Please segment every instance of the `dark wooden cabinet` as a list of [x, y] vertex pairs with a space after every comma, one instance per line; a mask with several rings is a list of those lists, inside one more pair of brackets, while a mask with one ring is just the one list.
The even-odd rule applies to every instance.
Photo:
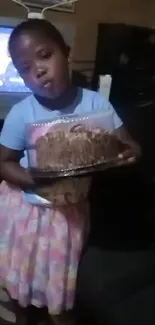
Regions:
[[151, 29], [125, 25], [121, 24], [100, 24], [98, 27], [98, 38], [96, 56], [96, 61], [94, 75], [92, 85], [94, 89], [97, 89], [99, 75], [104, 74], [111, 74], [113, 79], [110, 99], [116, 110], [126, 125], [132, 137], [140, 143], [145, 153], [145, 156], [155, 163], [155, 81], [155, 31]]
[[142, 106], [155, 100], [154, 90], [155, 84], [155, 34], [154, 30], [120, 24], [100, 24], [98, 28], [98, 39], [95, 69], [93, 81], [93, 88], [97, 89], [98, 83], [98, 78], [99, 74], [104, 74], [108, 73], [112, 75], [113, 79], [111, 95], [111, 99], [115, 104], [116, 106], [129, 105], [133, 104], [137, 106]]

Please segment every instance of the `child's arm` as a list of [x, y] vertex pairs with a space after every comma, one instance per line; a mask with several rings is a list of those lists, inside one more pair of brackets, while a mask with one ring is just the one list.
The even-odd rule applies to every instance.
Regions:
[[132, 139], [128, 132], [126, 128], [123, 124], [121, 120], [117, 114], [113, 107], [108, 100], [107, 100], [102, 96], [97, 93], [96, 92], [96, 97], [94, 101], [95, 110], [98, 111], [99, 109], [111, 112], [113, 117], [113, 121], [114, 131], [118, 138], [123, 142], [129, 145], [130, 149], [124, 152], [120, 157], [128, 159], [132, 158], [130, 159], [136, 158], [141, 156], [141, 149], [139, 145]]
[[121, 156], [120, 154], [120, 158], [125, 159], [129, 159], [136, 160], [137, 158], [141, 156], [141, 149], [139, 145], [132, 139], [124, 125], [122, 124], [119, 128], [115, 129], [115, 133], [120, 140], [128, 145], [129, 145], [130, 149], [127, 149]]
[[4, 146], [0, 145], [0, 168], [1, 178], [14, 185], [19, 186], [23, 189], [32, 189], [35, 185], [33, 180], [30, 174], [26, 169], [22, 168], [19, 164], [19, 151], [10, 149]]
[[34, 184], [33, 180], [27, 170], [26, 170], [19, 165], [20, 155], [21, 151], [23, 151], [25, 147], [25, 116], [24, 118], [25, 107], [22, 106], [24, 105], [20, 103], [12, 108], [5, 120], [3, 128], [1, 133], [0, 140], [0, 171], [2, 179], [15, 185], [24, 188], [31, 188]]

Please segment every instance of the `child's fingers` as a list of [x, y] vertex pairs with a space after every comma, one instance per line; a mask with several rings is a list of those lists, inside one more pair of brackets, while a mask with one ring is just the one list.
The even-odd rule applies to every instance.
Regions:
[[118, 155], [118, 158], [122, 160], [127, 160], [131, 161], [131, 162], [136, 160], [136, 156], [132, 150], [126, 150], [126, 151]]

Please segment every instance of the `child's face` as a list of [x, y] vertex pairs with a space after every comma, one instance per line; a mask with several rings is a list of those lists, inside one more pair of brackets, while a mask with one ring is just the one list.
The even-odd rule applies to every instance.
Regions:
[[27, 33], [20, 35], [16, 41], [15, 39], [14, 47], [11, 52], [12, 59], [20, 75], [23, 79], [27, 87], [31, 89], [34, 94], [44, 97], [54, 99], [60, 96], [64, 92], [68, 85], [69, 76], [68, 69], [68, 59], [63, 52], [58, 44], [34, 32], [35, 33]]

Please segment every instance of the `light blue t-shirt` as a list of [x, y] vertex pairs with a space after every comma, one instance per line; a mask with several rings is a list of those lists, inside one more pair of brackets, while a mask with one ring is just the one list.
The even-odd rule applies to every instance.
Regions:
[[[113, 121], [114, 129], [119, 128], [122, 124], [122, 122], [114, 110], [111, 104], [102, 96], [98, 93], [93, 91], [88, 90], [79, 88], [77, 94], [76, 98], [72, 105], [59, 111], [55, 109], [49, 110], [42, 106], [38, 102], [33, 95], [28, 97], [14, 106], [12, 108], [6, 118], [1, 134], [0, 139], [0, 143], [4, 146], [11, 149], [16, 150], [24, 150], [26, 147], [26, 126], [28, 123], [32, 123], [44, 120], [48, 120], [67, 114], [81, 114], [95, 112], [93, 113], [103, 110], [107, 113], [109, 110], [113, 111]], [[26, 151], [25, 153], [25, 157], [21, 159], [21, 165], [26, 168], [28, 167]], [[29, 202], [28, 195], [30, 194], [26, 194]]]

